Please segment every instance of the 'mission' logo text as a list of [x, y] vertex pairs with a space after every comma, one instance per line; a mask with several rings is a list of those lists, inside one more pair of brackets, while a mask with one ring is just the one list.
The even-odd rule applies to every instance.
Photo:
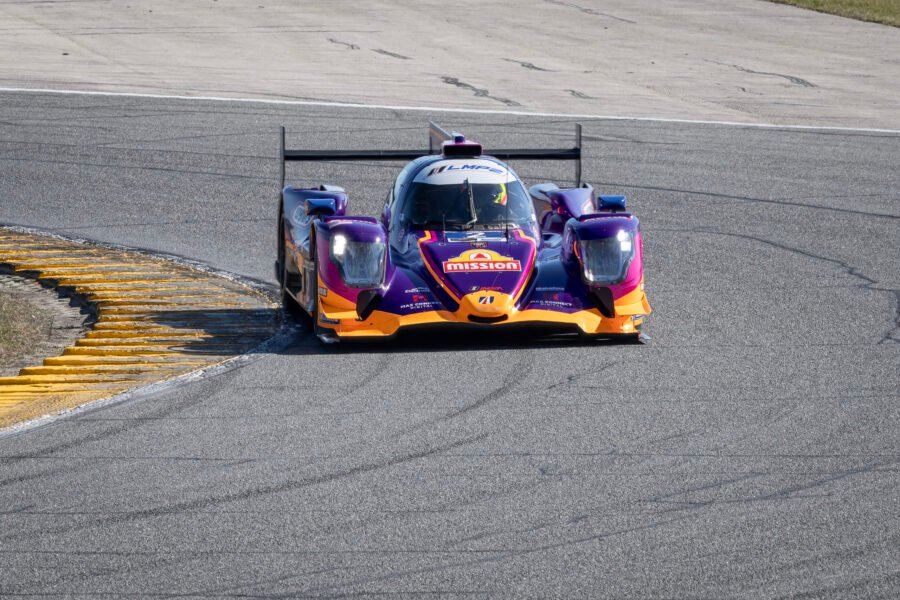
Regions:
[[443, 269], [445, 273], [456, 272], [512, 271], [521, 271], [521, 265], [520, 261], [508, 257], [504, 257], [495, 252], [489, 251], [472, 251], [464, 253], [460, 256], [443, 262]]

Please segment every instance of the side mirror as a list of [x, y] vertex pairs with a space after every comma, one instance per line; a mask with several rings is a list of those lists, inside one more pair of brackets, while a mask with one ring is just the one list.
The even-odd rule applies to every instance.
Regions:
[[529, 195], [536, 201], [550, 203], [550, 198], [549, 196], [550, 192], [558, 191], [559, 187], [555, 184], [551, 183], [543, 183], [534, 185], [529, 188]]
[[307, 198], [305, 201], [305, 210], [307, 215], [312, 217], [321, 216], [334, 216], [337, 212], [337, 201], [333, 198]]
[[382, 224], [387, 228], [389, 227], [391, 218], [391, 207], [393, 199], [393, 189], [390, 189], [387, 195], [380, 218]]
[[597, 197], [597, 208], [599, 211], [618, 212], [625, 212], [626, 208], [626, 196], [601, 195]]
[[593, 210], [593, 202], [592, 200], [593, 188], [589, 187], [583, 187], [552, 191], [548, 194], [553, 212], [565, 218], [577, 218]]

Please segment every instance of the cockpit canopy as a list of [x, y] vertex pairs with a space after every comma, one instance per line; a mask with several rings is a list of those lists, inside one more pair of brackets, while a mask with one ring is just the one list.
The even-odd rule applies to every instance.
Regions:
[[500, 229], [507, 225], [525, 227], [535, 223], [535, 216], [531, 200], [517, 176], [505, 165], [497, 161], [483, 158], [465, 158], [440, 160], [425, 164], [407, 185], [401, 186], [397, 213], [402, 225], [431, 230]]

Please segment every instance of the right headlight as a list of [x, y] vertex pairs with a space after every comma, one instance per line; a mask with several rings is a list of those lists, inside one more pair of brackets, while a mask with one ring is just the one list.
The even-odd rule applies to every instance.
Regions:
[[620, 283], [626, 279], [630, 264], [635, 255], [635, 241], [631, 233], [621, 229], [614, 237], [576, 242], [585, 280], [589, 283], [595, 285], [611, 285]]
[[336, 234], [331, 239], [330, 247], [332, 260], [336, 264], [345, 283], [351, 287], [372, 288], [381, 286], [384, 279], [386, 247], [383, 242], [360, 242], [348, 240], [344, 234]]

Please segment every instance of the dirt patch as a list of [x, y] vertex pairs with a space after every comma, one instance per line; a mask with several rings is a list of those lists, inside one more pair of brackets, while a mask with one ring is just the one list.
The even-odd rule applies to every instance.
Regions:
[[59, 355], [63, 349], [83, 336], [90, 314], [80, 306], [61, 296], [54, 291], [45, 288], [32, 279], [10, 275], [0, 274], [0, 376], [14, 376], [24, 367], [38, 365], [47, 357]]

